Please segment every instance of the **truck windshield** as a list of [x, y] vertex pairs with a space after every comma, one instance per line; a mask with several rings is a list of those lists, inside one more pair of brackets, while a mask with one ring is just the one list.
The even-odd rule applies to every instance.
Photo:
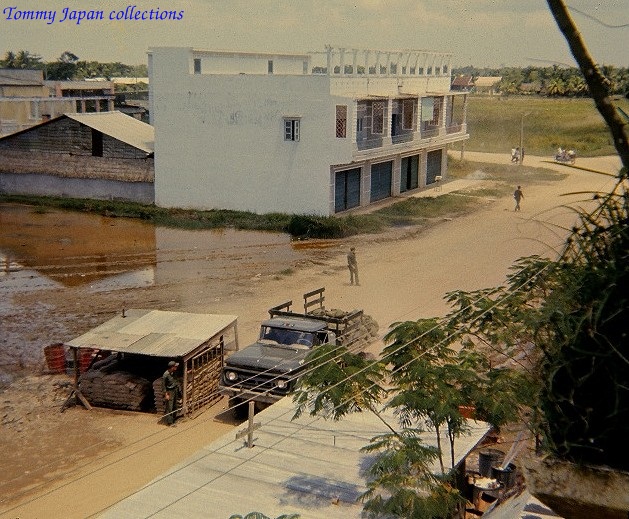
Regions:
[[295, 330], [291, 330], [267, 326], [263, 326], [261, 332], [260, 339], [272, 341], [279, 344], [292, 345], [297, 344], [312, 347], [314, 338], [312, 333]]

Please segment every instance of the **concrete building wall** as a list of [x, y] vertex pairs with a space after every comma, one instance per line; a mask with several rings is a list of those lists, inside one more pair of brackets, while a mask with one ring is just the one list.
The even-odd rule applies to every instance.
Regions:
[[73, 99], [53, 98], [36, 98], [28, 99], [12, 98], [10, 99], [0, 99], [0, 136], [7, 135], [33, 126], [42, 122], [47, 119], [55, 117], [60, 114], [76, 112], [76, 103]]
[[93, 199], [130, 201], [148, 204], [152, 203], [154, 199], [154, 186], [152, 182], [125, 182], [100, 178], [72, 178], [38, 174], [30, 174], [0, 173], [0, 194], [13, 194]]
[[[156, 180], [155, 185], [156, 203], [161, 206], [207, 209], [211, 208], [248, 210], [259, 213], [278, 212], [328, 215], [330, 202], [329, 164], [351, 162], [352, 146], [350, 139], [335, 139], [335, 104], [352, 104], [349, 100], [330, 96], [330, 80], [329, 76], [283, 75], [210, 75], [193, 73], [193, 55], [191, 49], [153, 49], [151, 57], [152, 116], [155, 129]], [[286, 118], [299, 120], [299, 141], [285, 141], [284, 136], [284, 122]]]

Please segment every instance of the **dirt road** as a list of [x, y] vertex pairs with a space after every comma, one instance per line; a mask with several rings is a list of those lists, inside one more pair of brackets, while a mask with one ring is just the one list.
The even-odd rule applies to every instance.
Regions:
[[[251, 272], [223, 287], [201, 286], [194, 280], [150, 288], [107, 292], [86, 297], [74, 292], [61, 298], [53, 290], [40, 296], [24, 294], [15, 303], [33, 310], [23, 318], [24, 334], [29, 334], [29, 325], [40, 316], [58, 315], [60, 331], [73, 331], [72, 317], [88, 314], [94, 324], [102, 322], [122, 306], [142, 307], [238, 315], [242, 344], [252, 340], [267, 308], [282, 301], [297, 298], [305, 291], [325, 285], [328, 305], [345, 309], [362, 308], [380, 324], [382, 334], [392, 322], [442, 314], [447, 308], [442, 296], [453, 289], [474, 289], [502, 284], [510, 266], [518, 257], [534, 254], [555, 256], [576, 216], [566, 205], [579, 205], [586, 197], [578, 192], [604, 189], [612, 183], [612, 178], [541, 162], [539, 158], [526, 156], [527, 165], [538, 164], [568, 173], [565, 180], [533, 184], [505, 157], [466, 152], [465, 159], [504, 163], [513, 176], [513, 187], [523, 185], [522, 212], [515, 213], [511, 197], [489, 201], [485, 209], [468, 216], [445, 221], [416, 236], [404, 229], [378, 237], [360, 237], [313, 250], [307, 261], [289, 275], [252, 277]], [[61, 415], [55, 411], [67, 392], [67, 379], [62, 376], [32, 376], [2, 394], [4, 414], [0, 447], [4, 455], [0, 489], [0, 518], [78, 518], [95, 516], [224, 433], [235, 428], [229, 417], [219, 415], [224, 405], [220, 403], [193, 420], [186, 420], [173, 430], [157, 424], [155, 416], [98, 409], [89, 412], [73, 407]], [[345, 254], [350, 245], [356, 246], [361, 286], [350, 286]], [[620, 165], [616, 158], [580, 159], [578, 163], [614, 174]], [[462, 196], [474, 196], [472, 180], [444, 185], [444, 191], [455, 190]], [[426, 191], [421, 196], [436, 194]]]

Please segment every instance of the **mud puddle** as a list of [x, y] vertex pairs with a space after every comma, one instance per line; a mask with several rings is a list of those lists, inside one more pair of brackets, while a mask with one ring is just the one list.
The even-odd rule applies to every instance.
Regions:
[[199, 277], [220, 279], [228, 279], [234, 276], [263, 275], [281, 271], [313, 251], [301, 243], [292, 243], [288, 234], [245, 231], [230, 229], [194, 231], [159, 227], [137, 220], [59, 211], [43, 211], [29, 206], [0, 203], [0, 294], [82, 286], [95, 291], [99, 291], [174, 283]]

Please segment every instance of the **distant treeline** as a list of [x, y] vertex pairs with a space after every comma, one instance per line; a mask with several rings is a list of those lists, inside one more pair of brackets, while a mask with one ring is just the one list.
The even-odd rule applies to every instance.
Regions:
[[[460, 75], [468, 75], [474, 78], [489, 76], [502, 78], [497, 86], [497, 90], [503, 95], [526, 94], [538, 94], [553, 97], [584, 97], [589, 96], [587, 85], [580, 70], [575, 67], [560, 67], [556, 65], [548, 67], [525, 67], [477, 68], [473, 66], [469, 66], [453, 69], [453, 78]], [[604, 76], [609, 80], [612, 94], [625, 96], [629, 96], [629, 68], [604, 65], [599, 68]]]
[[[527, 94], [537, 94], [554, 97], [589, 97], [586, 83], [579, 69], [575, 67], [561, 67], [557, 65], [546, 67], [520, 67], [478, 68], [470, 65], [453, 69], [453, 78], [463, 74], [475, 78], [488, 76], [502, 77], [496, 88], [502, 95]], [[46, 62], [38, 55], [25, 50], [14, 51], [8, 50], [0, 61], [0, 68], [42, 69], [46, 80], [79, 80], [99, 77], [110, 79], [116, 77], [148, 77], [147, 64], [129, 65], [118, 62], [102, 63], [103, 62], [81, 60], [77, 55], [69, 51], [65, 51], [54, 61]], [[617, 95], [629, 96], [629, 68], [604, 65], [600, 69], [604, 76], [609, 80], [612, 94]]]
[[25, 50], [20, 50], [16, 52], [8, 50], [0, 61], [0, 68], [33, 69], [43, 70], [44, 78], [48, 80], [80, 80], [94, 78], [104, 78], [109, 80], [115, 77], [148, 77], [147, 64], [135, 65], [129, 65], [118, 62], [104, 63], [93, 61], [84, 61], [70, 51], [66, 51], [54, 61], [46, 62], [38, 55]]

